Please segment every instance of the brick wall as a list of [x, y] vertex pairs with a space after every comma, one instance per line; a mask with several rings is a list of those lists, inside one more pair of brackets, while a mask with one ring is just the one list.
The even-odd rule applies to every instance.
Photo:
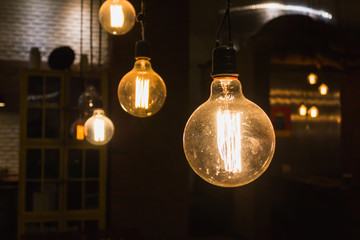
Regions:
[[[21, 61], [28, 61], [31, 47], [38, 47], [41, 53], [42, 61], [47, 62], [47, 58], [53, 49], [60, 46], [70, 46], [76, 53], [76, 62], [79, 58], [80, 52], [80, 22], [81, 20], [80, 7], [81, 0], [14, 0], [10, 1], [2, 1], [0, 7], [0, 60]], [[90, 56], [90, 1], [84, 1], [83, 20], [83, 54]], [[99, 1], [94, 0], [93, 9], [93, 63], [97, 64], [99, 44], [99, 24], [98, 17]], [[107, 59], [107, 40], [108, 34], [102, 30], [102, 62]]]
[[0, 109], [0, 174], [6, 170], [10, 174], [18, 174], [19, 154], [19, 117], [17, 113], [6, 112]]

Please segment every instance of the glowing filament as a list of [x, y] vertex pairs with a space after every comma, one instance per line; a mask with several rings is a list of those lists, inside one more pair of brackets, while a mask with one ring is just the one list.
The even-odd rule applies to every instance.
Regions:
[[104, 125], [104, 121], [99, 119], [95, 119], [94, 122], [94, 140], [98, 142], [100, 141], [104, 141], [104, 130], [105, 132]]
[[112, 5], [110, 6], [111, 16], [111, 27], [122, 27], [124, 23], [124, 15], [122, 10], [122, 6], [120, 5]]
[[136, 92], [135, 107], [138, 108], [143, 108], [148, 109], [149, 93], [149, 80], [139, 79], [137, 76], [136, 83]]
[[312, 118], [316, 118], [318, 116], [319, 112], [317, 107], [313, 106], [309, 109], [309, 113], [308, 111], [309, 114]]
[[326, 84], [322, 83], [319, 87], [319, 91], [321, 95], [326, 95], [328, 92], [328, 86]]
[[77, 125], [76, 126], [76, 139], [79, 140], [84, 140], [84, 125], [79, 125], [81, 124]]
[[302, 116], [306, 116], [307, 112], [307, 108], [303, 103], [299, 108], [298, 110], [301, 117]]
[[226, 171], [233, 172], [241, 172], [241, 142], [240, 113], [232, 113], [228, 110], [223, 111], [218, 109], [217, 114], [217, 139], [218, 147], [221, 158], [224, 162], [224, 166]]

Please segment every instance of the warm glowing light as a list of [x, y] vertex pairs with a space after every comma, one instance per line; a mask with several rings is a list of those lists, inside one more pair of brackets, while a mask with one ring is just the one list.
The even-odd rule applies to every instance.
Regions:
[[241, 140], [240, 117], [240, 112], [235, 112], [231, 113], [231, 112], [227, 110], [223, 111], [221, 109], [217, 111], [217, 139], [218, 147], [221, 158], [224, 162], [225, 171], [233, 172], [233, 173], [241, 171]]
[[149, 101], [149, 80], [147, 79], [142, 79], [138, 77], [136, 79], [136, 91], [135, 96], [136, 94], [135, 107], [137, 108], [141, 108], [148, 109]]
[[114, 126], [111, 120], [105, 116], [104, 110], [100, 109], [95, 109], [92, 117], [91, 117], [86, 121], [84, 125], [85, 133], [85, 139], [89, 142], [94, 145], [103, 145], [109, 142], [113, 136], [114, 132]]
[[99, 141], [104, 141], [104, 134], [105, 136], [104, 129], [104, 121], [100, 119], [95, 119], [94, 124], [94, 140], [98, 142]]
[[307, 108], [303, 103], [299, 108], [298, 110], [301, 117], [302, 116], [306, 116], [307, 112]]
[[316, 118], [319, 114], [318, 108], [316, 106], [312, 106], [309, 110], [308, 113], [312, 118]]
[[0, 102], [0, 107], [5, 107], [5, 103], [4, 102]]
[[121, 5], [112, 5], [110, 6], [111, 22], [111, 27], [122, 27], [124, 23], [124, 16], [123, 12], [122, 7]]
[[314, 73], [310, 73], [307, 78], [309, 83], [309, 84], [313, 85], [317, 83], [318, 76], [315, 74]]
[[84, 140], [84, 125], [79, 125], [81, 124], [77, 125], [76, 126], [76, 139], [79, 140]]
[[328, 89], [329, 89], [327, 85], [323, 83], [319, 86], [319, 91], [321, 95], [326, 95], [328, 93]]

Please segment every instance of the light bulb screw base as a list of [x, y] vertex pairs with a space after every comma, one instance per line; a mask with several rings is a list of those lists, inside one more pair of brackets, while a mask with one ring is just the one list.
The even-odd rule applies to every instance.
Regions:
[[212, 72], [211, 76], [213, 77], [226, 76], [236, 76], [240, 75], [238, 73], [236, 61], [236, 52], [233, 46], [232, 42], [231, 42], [226, 45], [224, 45], [220, 46], [220, 42], [218, 40], [215, 45], [215, 47], [213, 51], [212, 62]]
[[148, 41], [140, 40], [141, 41], [137, 41], [135, 47], [135, 58], [143, 57], [150, 58], [150, 43]]

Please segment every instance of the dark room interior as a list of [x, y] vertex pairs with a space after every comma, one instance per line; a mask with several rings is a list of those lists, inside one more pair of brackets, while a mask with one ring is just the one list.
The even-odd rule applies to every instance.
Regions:
[[[0, 6], [0, 240], [259, 240], [301, 240], [306, 239], [360, 240], [360, 28], [359, 1], [355, 0], [175, 0], [169, 1], [151, 0], [1, 0]], [[202, 157], [203, 151], [188, 153], [186, 142], [210, 131], [186, 135], [184, 131], [200, 105], [208, 100], [217, 78], [239, 78], [243, 95], [262, 109], [270, 121], [276, 144], [271, 145], [275, 150], [255, 173], [256, 177], [243, 184], [216, 183], [218, 172], [206, 178], [190, 159]], [[127, 96], [127, 88], [119, 86], [137, 65], [143, 69], [149, 61], [158, 79], [156, 101], [160, 107], [151, 113], [143, 97], [133, 109], [120, 96]], [[237, 73], [229, 72], [217, 74], [213, 57], [217, 40], [236, 50], [233, 59]], [[106, 29], [101, 9], [107, 2], [122, 3], [120, 23], [111, 19], [122, 28], [132, 16], [133, 26], [123, 33]], [[96, 113], [107, 116], [110, 122], [102, 122], [103, 135], [98, 135]], [[142, 80], [141, 92], [149, 82], [136, 77], [136, 84]], [[242, 134], [241, 151], [245, 152], [246, 136]], [[267, 135], [258, 123], [259, 138]], [[213, 140], [204, 138], [197, 145], [209, 144]], [[218, 135], [216, 152], [222, 156]], [[128, 15], [127, 3], [135, 10]], [[194, 128], [202, 128], [199, 120]], [[246, 170], [235, 170], [230, 175]]]

